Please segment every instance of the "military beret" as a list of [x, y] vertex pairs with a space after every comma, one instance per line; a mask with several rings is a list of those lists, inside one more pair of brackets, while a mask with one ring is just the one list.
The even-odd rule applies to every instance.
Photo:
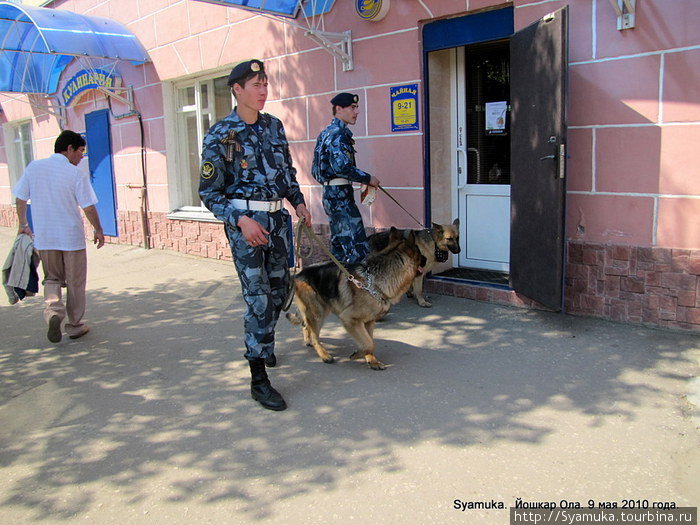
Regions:
[[334, 97], [330, 101], [333, 106], [347, 107], [354, 103], [358, 103], [359, 99], [358, 95], [345, 92], [338, 94]]
[[231, 71], [228, 78], [227, 85], [232, 87], [234, 83], [239, 82], [252, 74], [264, 73], [264, 66], [262, 61], [255, 59], [251, 59], [237, 64]]

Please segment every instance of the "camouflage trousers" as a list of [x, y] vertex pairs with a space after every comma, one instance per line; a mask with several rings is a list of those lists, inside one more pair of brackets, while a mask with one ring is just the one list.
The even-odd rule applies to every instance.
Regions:
[[239, 230], [227, 225], [226, 232], [231, 248], [235, 266], [242, 286], [242, 293], [246, 306], [244, 321], [244, 340], [246, 349], [245, 356], [248, 359], [271, 357], [274, 353], [275, 329], [284, 301], [289, 280], [289, 214], [285, 209], [274, 213], [262, 212], [254, 212], [252, 218], [258, 222], [270, 233], [267, 245], [251, 247]]
[[323, 201], [324, 210], [329, 218], [330, 234], [331, 232], [330, 247], [331, 253], [340, 261], [346, 263], [360, 262], [368, 255], [369, 249], [365, 230], [362, 218], [355, 202], [352, 185], [343, 185], [339, 186], [324, 186]]

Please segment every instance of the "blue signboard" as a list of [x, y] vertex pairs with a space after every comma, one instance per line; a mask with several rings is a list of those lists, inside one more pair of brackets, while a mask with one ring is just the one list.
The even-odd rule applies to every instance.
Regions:
[[418, 103], [418, 84], [411, 84], [409, 85], [390, 87], [391, 112], [392, 132], [409, 131], [419, 130]]
[[114, 87], [116, 82], [119, 77], [106, 71], [99, 69], [95, 69], [94, 71], [82, 70], [75, 74], [66, 84], [61, 93], [61, 98], [65, 106], [69, 106], [76, 97], [88, 89], [95, 89], [99, 86], [110, 87]]

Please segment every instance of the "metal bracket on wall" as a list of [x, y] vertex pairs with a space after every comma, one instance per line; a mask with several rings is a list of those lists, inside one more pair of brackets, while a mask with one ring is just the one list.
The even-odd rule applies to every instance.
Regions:
[[[46, 95], [42, 96], [38, 94], [28, 94], [28, 99], [30, 106], [46, 111], [46, 113], [57, 119], [59, 125], [59, 129], [65, 130], [67, 126], [67, 107], [60, 102], [60, 98], [56, 96]], [[43, 100], [43, 101], [38, 103], [40, 96]], [[55, 101], [55, 103], [51, 104], [51, 100]], [[42, 103], [46, 100], [46, 104]]]
[[[109, 97], [111, 97], [121, 102], [129, 107], [128, 115], [135, 113], [134, 95], [132, 86], [112, 87], [98, 86], [96, 89]], [[124, 97], [121, 93], [125, 93]]]
[[610, 2], [617, 15], [617, 29], [619, 30], [630, 29], [635, 27], [636, 0], [610, 0]]
[[326, 32], [315, 29], [310, 29], [305, 32], [305, 35], [319, 44], [336, 57], [342, 61], [343, 72], [353, 70], [352, 38], [350, 30], [339, 33]]

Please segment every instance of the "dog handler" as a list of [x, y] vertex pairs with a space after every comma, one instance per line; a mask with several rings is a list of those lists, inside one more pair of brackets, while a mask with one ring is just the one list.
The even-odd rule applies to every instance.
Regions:
[[352, 181], [376, 187], [380, 184], [378, 179], [356, 167], [353, 134], [347, 126], [357, 121], [359, 95], [348, 93], [340, 93], [331, 99], [332, 109], [334, 118], [328, 127], [323, 130], [317, 139], [312, 168], [312, 176], [324, 186], [323, 193], [323, 206], [328, 217], [331, 235], [330, 248], [334, 256], [342, 262], [351, 263], [362, 261], [369, 252], [363, 221], [354, 199]]
[[275, 366], [274, 342], [275, 328], [285, 297], [289, 281], [288, 254], [288, 213], [281, 205], [285, 197], [295, 209], [297, 215], [311, 225], [311, 218], [298, 184], [283, 126], [279, 119], [262, 112], [268, 93], [268, 80], [261, 60], [249, 60], [234, 66], [227, 81], [236, 99], [236, 107], [229, 115], [211, 127], [204, 138], [199, 193], [206, 207], [224, 224], [247, 307], [244, 320], [246, 356], [251, 370], [251, 396], [269, 410], [285, 410], [285, 399], [270, 385], [265, 366]]

